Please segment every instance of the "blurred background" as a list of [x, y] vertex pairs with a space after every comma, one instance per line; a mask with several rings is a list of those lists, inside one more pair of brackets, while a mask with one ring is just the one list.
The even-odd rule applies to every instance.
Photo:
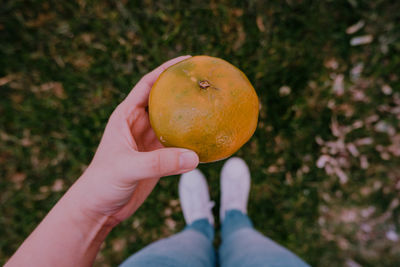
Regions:
[[[400, 262], [400, 79], [400, 1], [324, 0], [249, 1], [229, 0], [197, 1], [164, 0], [122, 1], [54, 1], [14, 0], [1, 2], [0, 13], [0, 266], [6, 261], [90, 162], [111, 112], [143, 75], [170, 58], [187, 54], [195, 55], [204, 54], [224, 58], [243, 70], [255, 87], [262, 104], [258, 128], [254, 136], [236, 155], [244, 158], [250, 166], [252, 174], [249, 214], [258, 230], [296, 253], [314, 266], [398, 266]], [[132, 253], [153, 241], [180, 231], [185, 226], [178, 199], [177, 177], [163, 179], [137, 213], [112, 231], [97, 258], [95, 266], [115, 266]], [[199, 165], [208, 178], [212, 197], [219, 205], [219, 172], [223, 162]]]

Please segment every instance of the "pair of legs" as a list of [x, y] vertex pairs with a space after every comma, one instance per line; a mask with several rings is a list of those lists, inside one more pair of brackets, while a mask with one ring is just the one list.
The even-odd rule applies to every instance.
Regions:
[[238, 158], [232, 158], [225, 163], [221, 173], [221, 199], [220, 216], [222, 224], [221, 232], [222, 242], [217, 254], [213, 248], [214, 230], [214, 220], [211, 210], [214, 204], [210, 200], [207, 183], [200, 171], [196, 170], [182, 175], [179, 186], [179, 192], [182, 209], [187, 225], [183, 231], [170, 237], [157, 241], [134, 254], [122, 263], [121, 267], [136, 266], [163, 266], [172, 267], [191, 266], [195, 267], [206, 266], [216, 266], [218, 262], [220, 266], [309, 266], [294, 254], [258, 232], [254, 229], [251, 221], [247, 215], [247, 201], [250, 188], [250, 172], [244, 161]]

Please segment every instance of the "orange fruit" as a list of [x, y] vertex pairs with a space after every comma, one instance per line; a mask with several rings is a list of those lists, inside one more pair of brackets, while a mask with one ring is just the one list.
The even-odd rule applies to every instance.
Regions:
[[151, 125], [161, 143], [165, 146], [191, 149], [197, 153], [201, 162], [211, 162], [226, 158], [233, 154], [250, 139], [256, 129], [258, 118], [259, 104], [257, 95], [253, 87], [243, 72], [223, 59], [207, 56], [194, 56], [171, 66], [162, 73], [152, 87], [149, 98], [149, 116]]

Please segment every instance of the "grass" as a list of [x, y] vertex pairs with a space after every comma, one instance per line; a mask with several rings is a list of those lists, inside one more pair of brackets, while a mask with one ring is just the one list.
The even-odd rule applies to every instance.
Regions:
[[[400, 53], [399, 2], [387, 0], [367, 1], [356, 0], [320, 1], [227, 1], [34, 1], [5, 1], [0, 11], [0, 177], [0, 265], [5, 262], [86, 167], [94, 153], [109, 115], [142, 76], [169, 58], [186, 54], [205, 54], [224, 58], [244, 71], [256, 89], [262, 104], [258, 128], [254, 136], [237, 154], [248, 162], [252, 173], [252, 187], [249, 206], [249, 214], [258, 230], [296, 253], [314, 266], [394, 266], [400, 262], [399, 222], [400, 150], [399, 120], [400, 116]], [[153, 241], [177, 232], [183, 228], [184, 222], [177, 199], [177, 177], [164, 178], [138, 212], [111, 232], [96, 261], [96, 266], [115, 266], [132, 253]], [[199, 166], [208, 178], [212, 199], [219, 200], [219, 173], [223, 161]], [[358, 36], [372, 36], [373, 40], [357, 46], [349, 44]], [[361, 21], [363, 26], [352, 34], [349, 27]]]

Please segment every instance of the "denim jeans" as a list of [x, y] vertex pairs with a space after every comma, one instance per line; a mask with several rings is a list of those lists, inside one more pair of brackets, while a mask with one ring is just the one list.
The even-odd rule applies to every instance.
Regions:
[[253, 226], [248, 216], [237, 210], [228, 210], [221, 228], [222, 242], [218, 252], [218, 259], [212, 244], [214, 237], [214, 229], [207, 219], [199, 219], [188, 226], [181, 232], [170, 237], [155, 242], [144, 248], [131, 256], [121, 264], [122, 267], [134, 266], [156, 266], [177, 267], [190, 266], [194, 267], [213, 266], [219, 265], [224, 267], [255, 266], [294, 266], [298, 267], [309, 266], [293, 253], [256, 231]]

